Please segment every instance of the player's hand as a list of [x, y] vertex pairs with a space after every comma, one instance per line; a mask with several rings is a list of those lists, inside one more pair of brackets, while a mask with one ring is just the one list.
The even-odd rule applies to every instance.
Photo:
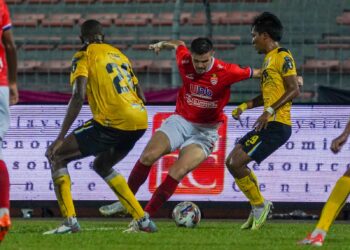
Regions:
[[303, 77], [301, 76], [297, 76], [297, 78], [298, 86], [301, 87], [303, 86]]
[[271, 116], [271, 114], [269, 112], [265, 111], [257, 120], [254, 124], [253, 126], [255, 129], [255, 130], [259, 132], [260, 131], [263, 129], [266, 129], [268, 124], [268, 121]]
[[232, 110], [232, 115], [233, 119], [241, 121], [240, 120], [240, 115], [244, 112], [240, 109], [242, 108], [237, 107], [236, 109]]
[[9, 102], [10, 100], [10, 105], [14, 105], [18, 103], [19, 99], [18, 91], [17, 86], [17, 84], [15, 83], [10, 83], [9, 86], [10, 98]]
[[237, 108], [232, 111], [232, 117], [236, 120], [240, 120], [240, 116], [246, 109], [247, 111], [248, 106], [247, 103], [244, 103], [240, 104]]
[[158, 54], [162, 48], [164, 43], [164, 41], [162, 41], [157, 43], [151, 44], [149, 45], [149, 49], [152, 50], [154, 50], [155, 53]]
[[53, 160], [53, 156], [58, 149], [63, 143], [64, 140], [62, 139], [56, 139], [48, 148], [46, 151], [45, 155], [49, 161], [51, 163]]
[[336, 154], [337, 153], [338, 153], [347, 140], [348, 136], [349, 135], [347, 135], [343, 133], [344, 134], [342, 134], [333, 140], [331, 146], [331, 151]]

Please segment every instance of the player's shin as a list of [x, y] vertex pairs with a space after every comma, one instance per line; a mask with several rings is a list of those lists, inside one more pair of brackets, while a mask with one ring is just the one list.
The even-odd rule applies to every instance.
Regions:
[[148, 176], [151, 169], [151, 167], [144, 165], [139, 159], [135, 164], [134, 168], [132, 170], [128, 179], [128, 184], [131, 190], [135, 195], [141, 185], [145, 182]]
[[148, 202], [145, 208], [145, 211], [149, 213], [151, 217], [155, 214], [158, 209], [172, 196], [176, 189], [179, 183], [179, 181], [178, 181], [169, 175], [168, 174], [166, 178], [162, 183], [156, 190], [152, 196], [151, 200]]
[[133, 218], [137, 220], [143, 217], [144, 217], [145, 214], [141, 206], [130, 189], [124, 177], [115, 171], [113, 170], [108, 176], [104, 178], [104, 179], [118, 197], [121, 203], [132, 216]]
[[328, 232], [329, 229], [333, 222], [336, 218], [346, 202], [348, 195], [349, 197], [350, 191], [350, 177], [346, 176], [342, 176], [337, 182], [332, 191], [327, 202], [324, 207], [319, 221], [316, 227], [316, 229], [322, 230], [326, 232]]
[[250, 170], [250, 174], [244, 177], [239, 179], [235, 179], [236, 183], [239, 187], [240, 189], [245, 195], [249, 200], [252, 206], [258, 206], [263, 205], [264, 201], [264, 198], [261, 193], [258, 186], [258, 182], [256, 177], [252, 170], [251, 172]]
[[[9, 174], [6, 165], [4, 161], [0, 159], [0, 201], [0, 208], [4, 208], [9, 209], [9, 190], [10, 186], [9, 181]], [[1, 139], [0, 141], [1, 143]]]
[[73, 217], [77, 216], [76, 215], [71, 192], [71, 182], [69, 174], [67, 168], [61, 168], [63, 169], [56, 170], [52, 175], [53, 180], [54, 184], [54, 188], [57, 199], [62, 216], [66, 218]]

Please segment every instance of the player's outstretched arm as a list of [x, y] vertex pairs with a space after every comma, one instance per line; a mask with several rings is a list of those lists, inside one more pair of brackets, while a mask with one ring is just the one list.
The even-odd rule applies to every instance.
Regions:
[[177, 49], [178, 46], [183, 45], [185, 46], [185, 43], [183, 41], [177, 40], [172, 40], [168, 41], [161, 41], [157, 43], [151, 44], [149, 45], [149, 49], [154, 51], [157, 55], [162, 49]]
[[3, 31], [3, 35], [2, 38], [2, 42], [6, 52], [6, 60], [8, 67], [8, 77], [9, 81], [10, 97], [10, 105], [13, 105], [17, 103], [19, 98], [18, 99], [17, 80], [17, 54], [15, 42], [13, 36], [11, 29]]
[[[260, 69], [253, 69], [253, 73], [252, 78], [261, 78], [262, 72], [262, 70]], [[303, 77], [301, 76], [297, 76], [297, 82], [299, 87], [302, 87], [303, 85]]]
[[87, 81], [87, 77], [82, 76], [78, 76], [75, 80], [73, 84], [73, 88], [72, 95], [68, 104], [68, 106], [64, 120], [59, 134], [58, 137], [59, 138], [63, 139], [72, 125], [76, 118], [79, 114], [84, 102], [85, 98]]
[[56, 139], [48, 148], [45, 154], [46, 157], [51, 161], [53, 155], [58, 148], [63, 144], [64, 138], [68, 131], [80, 112], [84, 102], [85, 98], [87, 81], [87, 77], [79, 76], [74, 80], [73, 87], [72, 96], [68, 104], [68, 106], [64, 120], [62, 124], [61, 130]]
[[277, 109], [278, 109], [287, 103], [291, 101], [300, 94], [300, 92], [296, 75], [291, 75], [289, 76], [283, 77], [283, 82], [285, 90], [285, 93], [274, 103], [269, 107], [267, 107], [263, 114], [256, 121], [253, 126], [257, 132], [264, 128], [265, 130], [267, 127], [269, 118], [273, 115], [274, 115]]
[[253, 78], [261, 78], [262, 72], [262, 70], [260, 69], [253, 69], [252, 79]]
[[342, 133], [338, 137], [333, 140], [331, 145], [331, 149], [333, 153], [338, 153], [342, 147], [346, 142], [350, 134], [350, 119], [347, 124], [347, 125]]
[[254, 108], [263, 105], [263, 99], [262, 95], [259, 95], [252, 99], [239, 105], [237, 108], [232, 111], [232, 117], [237, 120], [240, 120], [240, 116], [245, 110]]

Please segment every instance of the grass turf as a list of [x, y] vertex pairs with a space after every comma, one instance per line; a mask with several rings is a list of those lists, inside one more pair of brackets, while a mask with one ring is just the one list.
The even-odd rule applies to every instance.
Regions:
[[[61, 221], [54, 219], [14, 219], [12, 228], [0, 246], [1, 250], [10, 249], [58, 249], [62, 250], [78, 249], [82, 250], [89, 249], [177, 249], [234, 249], [245, 250], [276, 249], [280, 250], [295, 249], [315, 249], [315, 247], [297, 245], [296, 242], [304, 237], [306, 233], [311, 231], [315, 225], [315, 221], [308, 222], [282, 221], [270, 221], [259, 231], [240, 230], [241, 221], [225, 220], [209, 220], [203, 219], [198, 227], [194, 229], [177, 228], [171, 220], [155, 220], [159, 230], [159, 232], [153, 234], [141, 233], [126, 234], [121, 232], [127, 227], [129, 220], [112, 218], [108, 219], [79, 219], [83, 231], [75, 234], [59, 235], [42, 235], [42, 233], [59, 225]], [[327, 238], [323, 249], [350, 249], [350, 228], [348, 223], [336, 223], [333, 227]]]

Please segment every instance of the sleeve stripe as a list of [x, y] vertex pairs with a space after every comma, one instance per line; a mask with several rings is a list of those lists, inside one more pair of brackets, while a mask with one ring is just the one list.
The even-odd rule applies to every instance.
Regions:
[[10, 23], [2, 27], [2, 30], [5, 31], [12, 28], [12, 24]]
[[249, 67], [250, 71], [250, 77], [248, 78], [252, 78], [253, 76], [253, 71], [252, 67]]

